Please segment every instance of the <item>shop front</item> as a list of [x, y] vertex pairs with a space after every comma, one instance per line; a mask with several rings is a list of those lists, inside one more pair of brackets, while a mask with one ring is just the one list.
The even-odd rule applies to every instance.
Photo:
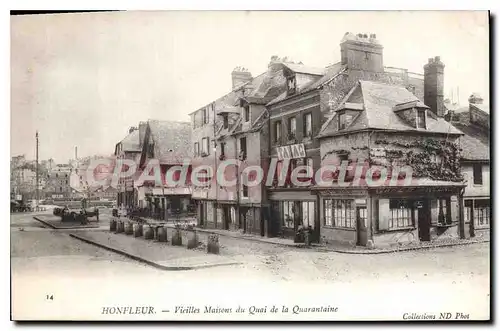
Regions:
[[464, 186], [458, 183], [452, 183], [444, 182], [436, 185], [403, 187], [389, 187], [369, 189], [372, 205], [372, 242], [376, 247], [391, 246], [397, 246], [420, 242], [448, 240], [454, 238], [464, 238], [464, 221], [462, 217], [463, 201], [462, 191]]
[[301, 190], [297, 189], [291, 190], [281, 189], [279, 190], [270, 190], [269, 195], [271, 210], [269, 225], [269, 235], [275, 237], [281, 237], [290, 239], [294, 239], [297, 232], [300, 226], [312, 229], [312, 242], [319, 242], [320, 227], [317, 212], [317, 196], [309, 189], [305, 189]]
[[467, 197], [464, 201], [464, 219], [466, 231], [465, 232], [467, 237], [489, 236], [490, 228], [490, 212], [491, 202], [489, 197], [482, 197]]

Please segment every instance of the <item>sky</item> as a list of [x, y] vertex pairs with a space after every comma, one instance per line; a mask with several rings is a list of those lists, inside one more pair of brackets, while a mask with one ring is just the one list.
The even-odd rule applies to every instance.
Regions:
[[189, 121], [188, 114], [231, 91], [231, 71], [237, 66], [244, 66], [255, 76], [265, 71], [272, 55], [285, 56], [310, 66], [323, 67], [340, 61], [340, 42], [345, 32], [375, 34], [384, 47], [384, 65], [421, 73], [428, 58], [438, 56], [445, 65], [445, 97], [451, 97], [452, 89], [455, 100], [466, 106], [468, 96], [475, 91], [489, 102], [489, 27], [487, 12], [397, 12], [285, 11], [281, 12], [247, 11], [204, 12], [133, 11], [128, 12], [11, 16], [11, 156], [25, 154], [28, 159], [35, 159], [35, 131], [39, 131], [40, 142], [39, 159], [52, 158], [60, 164], [74, 157], [74, 149], [78, 146], [78, 156], [112, 154], [116, 143], [125, 137], [130, 127], [148, 119]]

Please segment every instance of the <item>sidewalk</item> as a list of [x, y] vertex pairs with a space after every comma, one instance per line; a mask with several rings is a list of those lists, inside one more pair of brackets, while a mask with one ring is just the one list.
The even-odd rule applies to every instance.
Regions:
[[[363, 246], [353, 246], [338, 244], [313, 244], [309, 247], [301, 243], [294, 243], [292, 239], [263, 237], [251, 234], [245, 234], [235, 231], [216, 229], [207, 229], [195, 227], [195, 230], [202, 233], [217, 234], [222, 236], [264, 243], [281, 246], [299, 248], [305, 248], [323, 252], [332, 252], [348, 254], [378, 254], [399, 252], [444, 247], [465, 245], [479, 243], [489, 242], [489, 238], [452, 239], [435, 242], [421, 242], [398, 247], [378, 248], [371, 249]], [[175, 223], [167, 223], [166, 226], [170, 228], [175, 228]], [[144, 218], [149, 222], [154, 223], [159, 221]]]
[[86, 231], [88, 232], [71, 233], [70, 236], [88, 243], [114, 252], [162, 270], [172, 271], [187, 270], [192, 270], [213, 267], [241, 264], [225, 256], [210, 254], [206, 253], [203, 245], [196, 249], [186, 249], [187, 238], [183, 237], [183, 246], [172, 246], [170, 242], [159, 242], [152, 240], [147, 240], [142, 237], [134, 237], [123, 233], [117, 234], [111, 232], [97, 231]]

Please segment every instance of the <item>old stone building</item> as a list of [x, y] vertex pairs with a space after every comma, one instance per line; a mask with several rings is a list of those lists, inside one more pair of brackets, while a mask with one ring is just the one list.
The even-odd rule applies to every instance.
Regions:
[[[145, 126], [148, 125], [144, 122], [140, 122], [138, 127], [131, 127], [128, 132], [127, 136], [115, 145], [115, 150], [114, 154], [117, 160], [122, 159], [133, 160], [135, 164], [139, 164], [142, 150], [142, 146], [140, 136], [140, 127], [142, 127], [142, 131], [145, 132]], [[134, 178], [119, 178], [117, 189], [117, 205], [127, 208], [135, 207], [139, 204], [137, 200], [138, 194], [137, 189], [134, 185]]]
[[[139, 127], [140, 144], [143, 144], [138, 168], [140, 172], [151, 176], [155, 179], [149, 179], [142, 182], [139, 177], [135, 182], [138, 194], [137, 199], [139, 207], [149, 210], [150, 216], [160, 219], [166, 219], [189, 213], [191, 202], [191, 185], [189, 181], [191, 168], [190, 164], [191, 150], [191, 130], [189, 122], [183, 122], [148, 120], [145, 125]], [[182, 180], [181, 171], [173, 171], [171, 180], [165, 176], [172, 167], [182, 167], [184, 164], [187, 169], [186, 180]], [[161, 178], [156, 178], [154, 167], [155, 163], [159, 165]]]
[[491, 210], [490, 209], [491, 204], [490, 197], [490, 163], [489, 134], [490, 128], [489, 105], [483, 103], [483, 99], [478, 94], [472, 94], [469, 99], [469, 107], [465, 107], [465, 111], [453, 112], [449, 114], [448, 118], [455, 127], [465, 134], [460, 139], [460, 145], [462, 150], [461, 157], [461, 162], [462, 172], [467, 183], [464, 194], [464, 210], [465, 236], [474, 236], [489, 235]]
[[[279, 185], [270, 189], [274, 235], [293, 234], [299, 225], [312, 226], [315, 241], [331, 241], [362, 245], [382, 245], [432, 239], [459, 235], [458, 223], [459, 217], [458, 208], [463, 187], [458, 159], [458, 139], [462, 133], [444, 121], [443, 88], [443, 65], [438, 57], [430, 59], [422, 75], [391, 67], [384, 67], [383, 48], [374, 35], [346, 33], [340, 43], [341, 61], [325, 69], [324, 73], [310, 71], [307, 79], [296, 73], [287, 75], [289, 89], [267, 105], [270, 113], [270, 156], [282, 159], [283, 165], [290, 164], [288, 174], [299, 164], [311, 164], [314, 170], [310, 177], [321, 167], [345, 164], [350, 167], [346, 178], [342, 178], [343, 186], [339, 182], [342, 171], [332, 171], [328, 180], [315, 177], [298, 187], [288, 184], [283, 187]], [[388, 169], [389, 180], [377, 187], [368, 187], [365, 175], [368, 169], [376, 165]], [[403, 188], [399, 173], [391, 182], [392, 167], [409, 165], [415, 168], [412, 182]], [[355, 177], [352, 169], [360, 169], [359, 183], [352, 182]], [[375, 176], [383, 175], [375, 172]]]
[[249, 71], [237, 67], [232, 73], [232, 91], [191, 114], [193, 130], [192, 138], [194, 166], [203, 165], [217, 172], [217, 176], [221, 176], [227, 180], [227, 185], [220, 185], [215, 175], [208, 183], [193, 188], [193, 199], [199, 200], [198, 211], [198, 224], [203, 227], [236, 230], [240, 229], [245, 232], [263, 235], [267, 234], [265, 209], [267, 202], [265, 180], [257, 181], [255, 168], [268, 169], [268, 114], [265, 104], [279, 95], [285, 88], [284, 69], [287, 65], [280, 59], [273, 56], [266, 72], [254, 78]]

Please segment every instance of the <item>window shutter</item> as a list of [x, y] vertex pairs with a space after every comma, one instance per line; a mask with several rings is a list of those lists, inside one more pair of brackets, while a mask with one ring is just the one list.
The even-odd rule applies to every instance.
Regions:
[[389, 199], [380, 199], [379, 202], [379, 215], [378, 230], [388, 230], [389, 228], [389, 222], [390, 212], [389, 203]]

